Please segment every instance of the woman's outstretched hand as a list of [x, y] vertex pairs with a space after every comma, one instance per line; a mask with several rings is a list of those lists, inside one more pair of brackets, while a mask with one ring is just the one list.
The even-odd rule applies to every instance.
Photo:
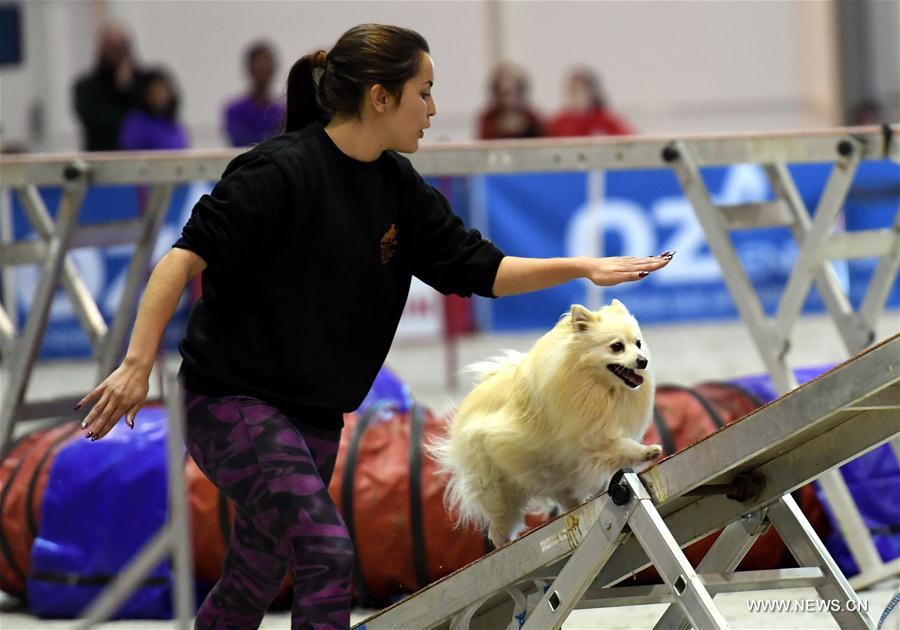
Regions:
[[600, 286], [611, 286], [626, 282], [636, 281], [647, 276], [652, 272], [666, 266], [672, 259], [675, 252], [665, 252], [659, 256], [647, 257], [617, 257], [595, 258], [589, 259], [586, 276], [594, 284]]
[[152, 367], [152, 361], [149, 366], [141, 365], [126, 359], [121, 365], [80, 401], [74, 408], [79, 411], [84, 405], [94, 404], [92, 408], [81, 424], [81, 428], [86, 431], [85, 437], [94, 441], [103, 438], [124, 415], [128, 426], [133, 429], [135, 416], [145, 402], [149, 391], [149, 378]]
[[526, 293], [556, 286], [580, 278], [587, 278], [596, 285], [609, 286], [641, 279], [653, 272], [666, 266], [674, 256], [674, 252], [665, 252], [657, 256], [649, 257], [619, 257], [597, 258], [583, 256], [575, 257], [540, 259], [505, 256], [500, 262], [492, 289], [494, 296], [498, 297]]

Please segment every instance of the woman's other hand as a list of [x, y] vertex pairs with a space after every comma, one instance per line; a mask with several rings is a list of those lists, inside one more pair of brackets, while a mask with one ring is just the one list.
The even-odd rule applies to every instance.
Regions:
[[152, 367], [152, 362], [148, 365], [127, 359], [76, 405], [75, 409], [79, 410], [85, 405], [94, 405], [81, 424], [81, 428], [86, 431], [85, 436], [93, 441], [103, 438], [124, 415], [128, 426], [133, 429], [136, 414], [145, 403], [149, 392], [149, 378]]

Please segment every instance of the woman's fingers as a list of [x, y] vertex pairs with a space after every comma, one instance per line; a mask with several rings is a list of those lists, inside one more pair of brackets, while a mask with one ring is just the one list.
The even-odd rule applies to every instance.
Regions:
[[642, 258], [628, 258], [622, 259], [628, 271], [641, 270], [654, 271], [666, 266], [672, 259], [674, 252], [666, 252], [658, 256]]
[[[104, 410], [109, 403], [109, 399], [110, 397], [108, 392], [104, 392], [99, 401], [96, 402], [93, 407], [81, 423], [81, 429], [91, 429], [96, 428], [96, 424], [102, 416]], [[89, 432], [88, 437], [92, 434]]]
[[100, 439], [106, 435], [112, 430], [129, 408], [129, 403], [120, 401], [114, 403], [108, 404], [92, 433], [91, 439], [96, 440]]
[[143, 406], [143, 402], [141, 402], [129, 409], [125, 415], [126, 423], [129, 427], [129, 428], [134, 429], [135, 419], [136, 415]]
[[102, 421], [93, 433], [91, 440], [94, 441], [99, 440], [109, 433], [124, 413], [124, 409], [120, 406], [115, 406], [104, 414]]
[[101, 383], [90, 392], [77, 403], [74, 408], [77, 411], [85, 404], [100, 397], [104, 390], [103, 383]]
[[85, 437], [94, 440], [99, 439], [107, 434], [129, 408], [133, 407], [133, 401], [124, 400], [121, 394], [111, 392], [107, 389], [82, 423], [81, 428], [87, 430]]
[[624, 282], [633, 282], [646, 277], [651, 273], [666, 266], [672, 259], [675, 252], [665, 252], [658, 256], [641, 258], [633, 257], [617, 257], [596, 259], [596, 271], [590, 275], [590, 279], [596, 284], [602, 286], [612, 286]]
[[665, 266], [672, 260], [675, 252], [666, 252], [657, 256], [639, 259], [637, 260], [637, 264], [643, 268], [656, 270]]
[[81, 428], [86, 431], [85, 437], [94, 440], [100, 439], [109, 433], [122, 417], [127, 415], [126, 421], [133, 429], [135, 416], [146, 400], [148, 390], [147, 375], [140, 369], [130, 369], [124, 363], [78, 403], [76, 409], [85, 404], [93, 401], [93, 405], [81, 424]]

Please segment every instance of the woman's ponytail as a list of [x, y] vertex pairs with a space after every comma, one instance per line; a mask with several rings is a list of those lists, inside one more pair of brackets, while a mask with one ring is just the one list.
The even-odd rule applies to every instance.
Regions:
[[327, 58], [325, 51], [319, 51], [302, 57], [293, 64], [288, 76], [286, 94], [286, 110], [284, 132], [289, 132], [299, 130], [313, 122], [320, 120], [326, 117], [318, 97], [318, 83], [317, 70], [324, 70]]
[[376, 24], [362, 24], [348, 30], [327, 54], [323, 50], [301, 57], [291, 68], [287, 82], [287, 100], [284, 132], [289, 132], [298, 130], [316, 121], [326, 122], [338, 114], [360, 116], [364, 94], [372, 85], [379, 84], [400, 100], [404, 84], [418, 73], [423, 53], [429, 53], [428, 43], [420, 34], [400, 27]]

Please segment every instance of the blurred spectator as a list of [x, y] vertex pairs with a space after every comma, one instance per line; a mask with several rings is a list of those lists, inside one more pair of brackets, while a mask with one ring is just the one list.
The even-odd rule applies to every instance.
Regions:
[[489, 87], [490, 102], [479, 118], [479, 138], [485, 139], [537, 137], [541, 135], [541, 121], [528, 102], [529, 85], [527, 76], [521, 69], [511, 64], [500, 64], [495, 69], [490, 80]]
[[635, 133], [629, 124], [607, 108], [606, 97], [594, 72], [586, 68], [577, 68], [569, 74], [566, 85], [566, 93], [563, 109], [547, 124], [545, 131], [548, 136], [625, 135]]
[[178, 93], [173, 81], [167, 72], [160, 68], [154, 68], [147, 71], [141, 79], [137, 107], [128, 114], [122, 125], [119, 140], [120, 148], [124, 150], [142, 150], [183, 149], [188, 147], [187, 133], [178, 120]]
[[849, 124], [854, 126], [871, 125], [878, 125], [885, 122], [881, 105], [877, 101], [870, 99], [865, 99], [856, 104], [851, 111], [849, 119]]
[[88, 151], [115, 150], [119, 148], [118, 142], [121, 125], [125, 117], [136, 101], [136, 87], [142, 73], [134, 61], [130, 36], [121, 26], [110, 24], [103, 27], [98, 42], [97, 60], [93, 69], [78, 79], [74, 87], [74, 99], [75, 109], [82, 126], [83, 148]]
[[248, 93], [227, 104], [225, 112], [225, 128], [231, 146], [246, 146], [255, 144], [275, 134], [281, 126], [285, 112], [284, 105], [271, 96], [270, 91], [277, 65], [275, 55], [271, 46], [264, 42], [259, 42], [248, 48], [245, 54], [245, 70], [249, 80]]

